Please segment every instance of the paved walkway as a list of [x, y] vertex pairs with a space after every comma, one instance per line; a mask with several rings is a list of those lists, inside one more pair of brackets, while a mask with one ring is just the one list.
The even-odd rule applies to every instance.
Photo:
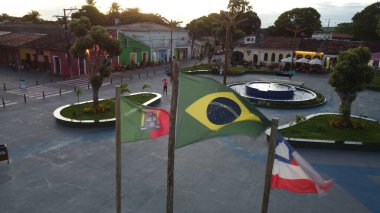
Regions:
[[[58, 107], [78, 101], [73, 93], [64, 94], [41, 99], [28, 97], [26, 104], [23, 100], [23, 95], [11, 92], [19, 89], [19, 74], [8, 70], [0, 69], [0, 83], [7, 83], [7, 91], [0, 90], [0, 96], [17, 104], [0, 107], [0, 143], [6, 143], [9, 148], [11, 160], [10, 165], [0, 161], [0, 213], [33, 212], [43, 213], [45, 212], [66, 213], [72, 212], [95, 213], [115, 212], [115, 135], [114, 128], [87, 129], [74, 129], [61, 126], [56, 123], [51, 113]], [[198, 143], [176, 150], [175, 165], [174, 212], [199, 212], [260, 212], [267, 150], [265, 138], [263, 134], [255, 140], [242, 136], [221, 137]], [[380, 154], [372, 152], [363, 152], [311, 149], [298, 149], [300, 153], [323, 174], [333, 178], [336, 184], [326, 196], [294, 194], [281, 190], [272, 190], [270, 201], [269, 212], [307, 212], [311, 213], [328, 212], [380, 212]], [[125, 144], [122, 145], [122, 212], [160, 213], [165, 212], [166, 192], [167, 138], [162, 137], [158, 139]], [[267, 117], [280, 117], [280, 125], [293, 120], [297, 114], [305, 115], [318, 112], [337, 112], [339, 99], [327, 82], [328, 76], [324, 75], [297, 74], [292, 80], [304, 82], [306, 86], [319, 91], [327, 97], [328, 101], [325, 105], [316, 108], [293, 110], [259, 108]], [[149, 69], [115, 74], [111, 85], [110, 78], [100, 90], [100, 98], [114, 97], [114, 84], [127, 83], [132, 91], [140, 91], [143, 84], [151, 84], [153, 92], [162, 92], [161, 80], [166, 77], [162, 66]], [[360, 93], [352, 108], [355, 115], [363, 114], [380, 121], [380, 112], [377, 106], [380, 102], [379, 93], [368, 91]], [[71, 91], [73, 86], [68, 79], [50, 82], [49, 76], [43, 73], [22, 73], [24, 79], [32, 84], [38, 76], [39, 86]], [[281, 79], [288, 79], [276, 76], [256, 75], [245, 75], [234, 77], [228, 77], [228, 82]], [[168, 96], [164, 95], [159, 107], [170, 109], [171, 85], [169, 84]], [[87, 89], [83, 84], [81, 100], [91, 100], [91, 89]], [[220, 81], [222, 76], [210, 76]], [[131, 80], [129, 74], [133, 75]]]

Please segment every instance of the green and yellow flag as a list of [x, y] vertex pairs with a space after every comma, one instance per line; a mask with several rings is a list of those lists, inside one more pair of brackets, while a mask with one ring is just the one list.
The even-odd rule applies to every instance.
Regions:
[[270, 124], [269, 120], [256, 109], [247, 99], [242, 97], [233, 90], [218, 82], [212, 79], [188, 75], [180, 73], [178, 104], [176, 132], [176, 148], [181, 147], [210, 138], [220, 136], [236, 134], [242, 134], [255, 137], [265, 130]]

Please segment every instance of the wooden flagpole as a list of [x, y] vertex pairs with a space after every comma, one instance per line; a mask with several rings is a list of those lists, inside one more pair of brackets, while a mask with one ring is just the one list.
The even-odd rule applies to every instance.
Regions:
[[171, 100], [170, 119], [170, 129], [168, 143], [168, 154], [167, 177], [167, 213], [173, 213], [173, 203], [174, 181], [174, 167], [175, 145], [175, 136], [176, 114], [177, 110], [178, 88], [178, 82], [179, 70], [178, 63], [174, 61], [174, 68], [172, 72], [172, 96]]
[[274, 118], [272, 119], [271, 128], [271, 132], [270, 137], [268, 150], [267, 161], [265, 179], [264, 191], [263, 195], [261, 213], [267, 213], [268, 208], [269, 204], [270, 190], [271, 183], [271, 179], [273, 167], [275, 152], [276, 136], [279, 120], [278, 118]]
[[117, 85], [115, 89], [116, 92], [115, 97], [115, 125], [116, 131], [115, 129], [116, 135], [116, 174], [115, 172], [116, 180], [116, 213], [121, 213], [121, 137], [120, 112], [120, 103], [121, 89], [119, 85]]

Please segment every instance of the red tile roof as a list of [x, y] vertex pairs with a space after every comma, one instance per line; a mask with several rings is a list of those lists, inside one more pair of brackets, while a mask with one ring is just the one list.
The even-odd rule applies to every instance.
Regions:
[[66, 38], [65, 33], [63, 30], [59, 30], [46, 36], [33, 41], [27, 43], [22, 46], [32, 48], [34, 49], [47, 50], [66, 51]]
[[363, 42], [354, 41], [334, 40], [323, 40], [307, 39], [303, 39], [300, 43], [297, 50], [306, 51], [322, 52], [325, 54], [337, 55], [339, 52], [343, 51], [363, 45]]
[[297, 49], [302, 38], [283, 37], [269, 37], [264, 41], [262, 42], [257, 45], [257, 48], [268, 49], [291, 50], [292, 50], [294, 46]]
[[15, 47], [19, 47], [26, 43], [45, 37], [46, 35], [41, 34], [23, 33], [10, 33], [0, 36], [0, 46]]

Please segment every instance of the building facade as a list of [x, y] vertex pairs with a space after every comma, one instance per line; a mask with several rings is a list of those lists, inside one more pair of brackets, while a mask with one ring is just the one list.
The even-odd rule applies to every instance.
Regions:
[[132, 38], [141, 43], [145, 44], [149, 46], [150, 50], [148, 61], [153, 62], [163, 63], [168, 62], [171, 54], [179, 60], [186, 60], [190, 58], [191, 54], [191, 45], [189, 41], [188, 31], [180, 28], [175, 28], [171, 29], [169, 26], [150, 23], [145, 22], [143, 23], [138, 23], [108, 27], [108, 29], [116, 29]]

